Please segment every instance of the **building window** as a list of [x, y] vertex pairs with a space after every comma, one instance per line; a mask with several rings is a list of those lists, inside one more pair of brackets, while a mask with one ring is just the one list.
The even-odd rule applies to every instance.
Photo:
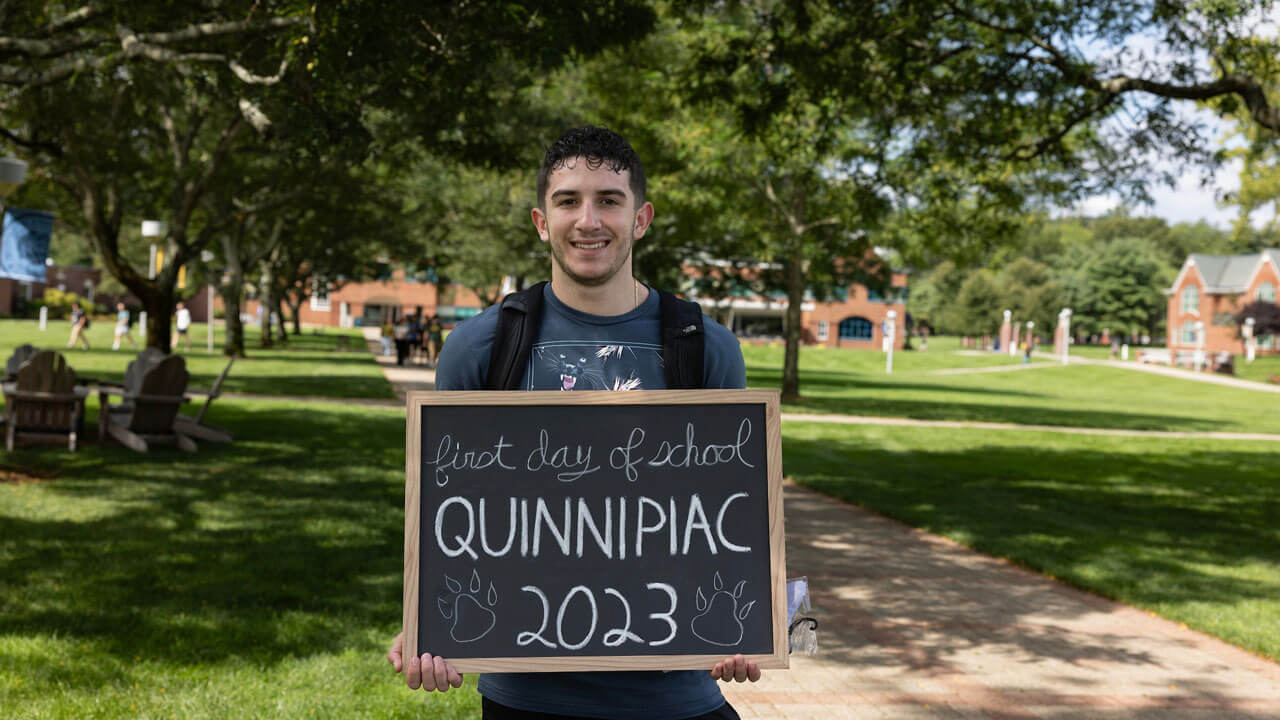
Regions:
[[324, 282], [314, 281], [312, 285], [312, 291], [310, 299], [310, 306], [311, 310], [319, 312], [330, 312], [331, 308], [328, 285]]
[[1261, 302], [1275, 303], [1276, 299], [1276, 290], [1274, 285], [1268, 282], [1261, 283], [1257, 290], [1256, 299]]
[[1193, 285], [1189, 285], [1184, 288], [1181, 298], [1182, 314], [1188, 314], [1190, 313], [1199, 314], [1199, 290], [1197, 286]]
[[864, 341], [873, 339], [873, 324], [866, 317], [848, 317], [839, 323], [839, 339], [844, 340], [857, 340]]
[[829, 322], [824, 320], [818, 322], [817, 339], [821, 342], [827, 341], [829, 337]]
[[1186, 322], [1181, 327], [1181, 344], [1192, 345], [1196, 343], [1196, 322]]
[[1257, 345], [1258, 348], [1268, 350], [1276, 348], [1276, 336], [1268, 334], [1270, 335], [1264, 335], [1258, 338]]

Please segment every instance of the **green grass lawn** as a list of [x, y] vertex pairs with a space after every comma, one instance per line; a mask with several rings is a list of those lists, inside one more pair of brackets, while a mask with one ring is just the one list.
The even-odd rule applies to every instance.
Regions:
[[[1087, 365], [1062, 366], [1052, 361], [1040, 361], [1031, 369], [956, 375], [937, 374], [941, 370], [962, 367], [1019, 366], [1021, 360], [1002, 355], [958, 355], [941, 342], [931, 341], [929, 352], [895, 352], [893, 374], [884, 374], [884, 353], [866, 351], [802, 349], [801, 354], [801, 402], [784, 404], [783, 411], [902, 417], [936, 420], [961, 420], [1146, 430], [1221, 431], [1280, 433], [1280, 413], [1263, 412], [1276, 403], [1273, 395], [1103, 366]], [[750, 387], [781, 387], [781, 347], [743, 346]]]
[[1261, 382], [1268, 382], [1271, 377], [1280, 377], [1280, 355], [1256, 355], [1253, 363], [1247, 363], [1244, 355], [1235, 355], [1235, 375], [1239, 378]]
[[[260, 335], [256, 328], [246, 328], [246, 358], [237, 360], [223, 387], [226, 392], [284, 395], [309, 395], [326, 397], [391, 399], [395, 396], [377, 365], [371, 361], [358, 329], [327, 328], [319, 334], [305, 328], [301, 335], [291, 337], [287, 345], [266, 349], [258, 347]], [[119, 382], [136, 351], [125, 342], [119, 351], [111, 351], [113, 326], [106, 322], [95, 322], [89, 329], [90, 350], [65, 350], [71, 325], [65, 321], [50, 321], [47, 330], [40, 331], [37, 322], [26, 320], [0, 320], [0, 360], [7, 358], [15, 347], [28, 343], [40, 348], [60, 350], [79, 376]], [[207, 325], [193, 324], [190, 351], [179, 350], [185, 357], [192, 387], [208, 387], [225, 367], [227, 360], [221, 353], [223, 334], [221, 323], [216, 326], [214, 354], [207, 353]], [[340, 342], [345, 342], [350, 351], [337, 351]]]
[[[236, 433], [234, 446], [203, 445], [195, 456], [162, 449], [147, 455], [90, 443], [75, 455], [55, 446], [23, 448], [0, 458], [0, 716], [46, 718], [475, 717], [479, 709], [472, 676], [465, 691], [433, 696], [411, 695], [385, 664], [386, 643], [400, 625], [404, 440], [403, 412], [333, 403], [300, 403], [224, 398], [214, 405], [212, 421]], [[1027, 432], [845, 426], [789, 422], [784, 429], [786, 473], [799, 482], [1179, 621], [1273, 658], [1280, 658], [1280, 443], [1094, 437]], [[1201, 429], [1277, 428], [1252, 398], [1229, 389], [1108, 368], [1055, 366], [971, 375], [936, 375], [935, 370], [1009, 364], [1007, 356], [958, 355], [936, 338], [928, 353], [896, 353], [894, 375], [885, 377], [880, 352], [803, 351], [805, 402], [786, 409], [1083, 425]], [[237, 364], [231, 377], [257, 393], [349, 393], [325, 385], [382, 376], [367, 354], [334, 351], [337, 339], [330, 333], [297, 337], [287, 350], [262, 351], [250, 344], [251, 361]], [[131, 352], [110, 353], [108, 334], [94, 334], [95, 351], [68, 353], [81, 374], [120, 374]], [[745, 348], [752, 386], [778, 384], [781, 349]], [[0, 340], [57, 346], [66, 342], [56, 323], [42, 343], [33, 323], [0, 322]], [[222, 357], [190, 354], [198, 380], [221, 370]]]
[[1026, 431], [995, 433], [973, 429], [905, 428], [786, 423], [783, 432], [786, 474], [804, 485], [1033, 568], [1076, 585], [1149, 610], [1274, 659], [1280, 659], [1280, 521], [1280, 444], [1063, 435]]
[[223, 400], [220, 420], [236, 430], [234, 446], [203, 446], [197, 456], [165, 451], [142, 456], [117, 447], [89, 447], [74, 455], [51, 449], [22, 449], [4, 457], [0, 485], [0, 716], [30, 718], [226, 718], [477, 717], [479, 696], [470, 691], [433, 697], [411, 696], [385, 662], [386, 645], [399, 626], [402, 584], [404, 423], [403, 412], [326, 404]]

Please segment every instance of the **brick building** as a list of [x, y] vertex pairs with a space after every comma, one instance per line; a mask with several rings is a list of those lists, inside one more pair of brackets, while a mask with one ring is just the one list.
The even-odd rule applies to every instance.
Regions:
[[[1193, 352], [1199, 348], [1201, 340], [1206, 353], [1227, 352], [1238, 353], [1243, 351], [1243, 344], [1234, 317], [1244, 305], [1257, 301], [1275, 303], [1280, 282], [1280, 249], [1267, 249], [1257, 254], [1227, 256], [1192, 254], [1187, 258], [1171, 288], [1165, 291], [1168, 297], [1166, 346], [1172, 354]], [[1260, 353], [1277, 353], [1277, 337], [1266, 335], [1258, 338], [1257, 348]], [[1199, 323], [1203, 323], [1204, 338], [1198, 337]]]
[[[801, 338], [804, 345], [821, 345], [833, 348], [883, 349], [884, 331], [889, 311], [896, 311], [894, 339], [895, 348], [901, 349], [905, 341], [905, 300], [907, 277], [904, 273], [893, 273], [889, 291], [883, 295], [862, 285], [854, 284], [838, 292], [834, 300], [818, 302], [807, 292], [801, 308]], [[739, 338], [749, 341], [781, 340], [784, 336], [784, 318], [788, 303], [785, 296], [765, 297], [744, 293], [721, 299], [701, 297], [695, 292], [689, 292], [689, 297], [701, 303], [705, 312], [732, 330]]]
[[101, 281], [101, 269], [82, 266], [70, 266], [62, 267], [48, 264], [44, 282], [30, 282], [7, 278], [0, 278], [0, 317], [13, 316], [24, 303], [42, 299], [46, 288], [55, 288], [67, 292], [74, 293], [91, 301], [96, 300], [96, 289]]
[[[394, 318], [406, 313], [418, 316], [439, 314], [446, 325], [474, 316], [483, 310], [485, 302], [472, 291], [457, 285], [447, 286], [443, 297], [438, 296], [436, 284], [418, 280], [403, 270], [397, 270], [386, 280], [346, 284], [337, 290], [315, 294], [300, 308], [301, 323], [311, 326], [339, 326], [376, 325], [389, 315]], [[807, 296], [802, 307], [802, 339], [805, 344], [841, 348], [882, 349], [885, 321], [890, 310], [896, 311], [895, 347], [901, 348], [904, 341], [906, 274], [893, 273], [890, 291], [884, 296], [861, 285], [852, 285], [830, 302], [818, 302]], [[749, 341], [782, 340], [783, 320], [787, 304], [785, 297], [762, 297], [744, 292], [724, 299], [701, 297], [695, 292], [687, 292], [687, 296], [702, 303], [705, 312], [732, 329], [739, 337]], [[252, 317], [256, 311], [256, 303], [245, 303], [244, 311]]]

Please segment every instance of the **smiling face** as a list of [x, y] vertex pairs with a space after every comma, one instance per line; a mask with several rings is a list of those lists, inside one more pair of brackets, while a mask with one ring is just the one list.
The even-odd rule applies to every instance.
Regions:
[[614, 282], [631, 283], [631, 251], [633, 241], [643, 236], [653, 217], [653, 206], [646, 202], [637, 209], [636, 199], [629, 186], [629, 171], [616, 172], [603, 165], [594, 166], [579, 156], [569, 161], [549, 175], [543, 207], [532, 210], [534, 223], [543, 241], [549, 243], [553, 259], [553, 280], [558, 275], [579, 286], [598, 287]]

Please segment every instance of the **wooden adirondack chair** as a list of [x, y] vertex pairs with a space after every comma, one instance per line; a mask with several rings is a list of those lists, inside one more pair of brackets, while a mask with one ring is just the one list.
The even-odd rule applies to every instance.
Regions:
[[[196, 452], [197, 446], [193, 439], [177, 427], [178, 408], [189, 399], [184, 395], [189, 376], [185, 368], [185, 361], [181, 356], [171, 355], [153, 364], [141, 355], [127, 368], [125, 388], [100, 387], [99, 435], [103, 442], [109, 437], [138, 452], [148, 452], [152, 443], [171, 443], [188, 452]], [[113, 394], [121, 395], [122, 402], [112, 407], [109, 398]]]
[[16, 348], [6, 362], [5, 376], [6, 380], [11, 380], [16, 377], [19, 367], [31, 357], [37, 353], [39, 349], [29, 344], [25, 344]]
[[227, 430], [205, 423], [204, 418], [213, 402], [220, 396], [220, 389], [236, 359], [233, 355], [228, 363], [213, 384], [209, 390], [189, 389], [189, 393], [206, 395], [206, 401], [199, 411], [194, 417], [181, 414], [177, 416], [177, 427], [184, 434], [203, 440], [220, 443], [231, 443], [233, 439], [232, 434]]
[[88, 392], [86, 388], [77, 386], [74, 371], [68, 367], [62, 355], [54, 351], [40, 351], [31, 356], [16, 369], [16, 379], [3, 385], [5, 400], [6, 449], [12, 451], [18, 437], [29, 437], [43, 440], [67, 438], [69, 450], [75, 452], [83, 422], [84, 402]]

